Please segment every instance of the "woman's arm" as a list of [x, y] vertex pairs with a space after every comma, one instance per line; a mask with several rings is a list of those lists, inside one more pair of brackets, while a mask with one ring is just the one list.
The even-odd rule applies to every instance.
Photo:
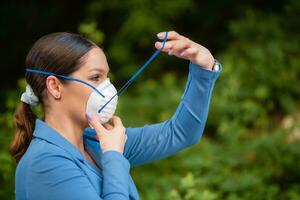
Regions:
[[[219, 72], [212, 71], [214, 66], [215, 60], [209, 51], [204, 47], [173, 31], [170, 31], [168, 37], [168, 41], [166, 42], [162, 51], [183, 59], [190, 60], [188, 80], [180, 103], [175, 113], [171, 119], [161, 123], [135, 128], [127, 128], [126, 131], [128, 139], [125, 146], [124, 155], [130, 162], [132, 166], [141, 164], [152, 161], [157, 160], [170, 155], [180, 150], [197, 142], [200, 138], [204, 129], [208, 113], [209, 104], [214, 84], [219, 74]], [[95, 134], [93, 130], [87, 129], [84, 135], [94, 141], [97, 140], [93, 139]], [[156, 42], [154, 46], [158, 49], [162, 48], [162, 42]], [[158, 38], [162, 39], [165, 37], [165, 33], [163, 32], [158, 34]], [[98, 146], [96, 141], [93, 146]]]
[[180, 103], [175, 113], [171, 119], [158, 124], [146, 125], [142, 127], [134, 128], [130, 127], [126, 129], [127, 136], [127, 141], [125, 147], [124, 154], [131, 164], [133, 166], [161, 159], [177, 152], [195, 143], [200, 139], [204, 129], [208, 113], [210, 100], [213, 88], [216, 80], [219, 74], [219, 72], [210, 71], [190, 62], [188, 80], [185, 87], [185, 90]]

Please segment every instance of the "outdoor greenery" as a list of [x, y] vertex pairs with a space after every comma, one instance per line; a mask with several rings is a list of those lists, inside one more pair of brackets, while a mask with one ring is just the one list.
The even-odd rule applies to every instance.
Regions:
[[[248, 0], [243, 4], [212, 2], [207, 4], [189, 0], [157, 0], [147, 1], [131, 0], [123, 1], [119, 0], [103, 1], [93, 0], [86, 3], [86, 15], [78, 25], [77, 31], [96, 42], [99, 46], [103, 47], [112, 71], [111, 78], [115, 85], [120, 87], [154, 51], [155, 33], [173, 29], [205, 46], [210, 47], [215, 57], [222, 63], [223, 69], [214, 89], [209, 115], [205, 131], [199, 143], [167, 159], [132, 169], [132, 174], [140, 193], [141, 199], [150, 200], [166, 199], [179, 200], [213, 200], [217, 199], [238, 200], [300, 199], [300, 47], [300, 1], [294, 0], [270, 3], [268, 7]], [[146, 70], [120, 99], [118, 112], [125, 126], [140, 126], [165, 120], [172, 116], [181, 98], [188, 72], [188, 62], [162, 53]], [[15, 162], [7, 152], [13, 133], [13, 113], [19, 102], [19, 98], [25, 87], [25, 80], [20, 78], [16, 87], [5, 90], [0, 118], [0, 199], [13, 199]]]

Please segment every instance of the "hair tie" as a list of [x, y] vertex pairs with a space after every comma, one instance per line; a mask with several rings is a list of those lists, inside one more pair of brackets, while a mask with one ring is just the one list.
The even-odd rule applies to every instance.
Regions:
[[22, 94], [21, 99], [21, 101], [25, 103], [30, 105], [35, 106], [39, 104], [39, 100], [37, 96], [34, 93], [30, 85], [27, 84], [26, 87], [26, 91]]

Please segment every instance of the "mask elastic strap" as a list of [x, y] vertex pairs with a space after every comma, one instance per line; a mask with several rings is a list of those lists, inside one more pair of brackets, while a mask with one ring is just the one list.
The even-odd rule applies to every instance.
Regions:
[[166, 32], [165, 38], [164, 38], [162, 46], [159, 50], [156, 50], [156, 51], [145, 63], [131, 78], [127, 81], [117, 93], [110, 98], [110, 100], [105, 103], [98, 111], [99, 114], [104, 108], [105, 108], [107, 104], [111, 102], [114, 97], [118, 95], [119, 96], [121, 96], [124, 92], [133, 82], [142, 71], [154, 60], [163, 49], [165, 45], [166, 41], [168, 37], [168, 32]]
[[39, 70], [29, 69], [31, 68], [26, 68], [26, 72], [35, 73], [46, 75], [52, 76], [51, 75], [56, 77], [69, 80], [79, 82], [84, 84], [92, 88], [100, 95], [104, 98], [106, 97], [92, 85], [82, 80], [77, 79], [72, 77], [62, 75], [50, 72], [43, 71]]

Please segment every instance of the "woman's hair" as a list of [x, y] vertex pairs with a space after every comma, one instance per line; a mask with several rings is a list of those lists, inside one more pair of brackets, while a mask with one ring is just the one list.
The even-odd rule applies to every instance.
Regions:
[[[96, 44], [78, 34], [63, 32], [58, 32], [46, 35], [37, 40], [32, 47], [27, 55], [25, 64], [28, 68], [50, 72], [64, 75], [68, 75], [79, 69], [84, 63], [84, 57], [92, 48], [96, 47]], [[10, 152], [17, 162], [18, 162], [26, 151], [32, 139], [34, 130], [36, 117], [29, 104], [21, 102], [16, 111], [14, 117], [15, 135], [10, 148]], [[46, 86], [46, 81], [47, 75], [45, 75], [34, 73], [26, 73], [25, 76], [26, 81], [31, 87], [33, 91], [38, 98], [42, 106], [44, 107], [43, 96]], [[64, 83], [64, 79], [60, 81]]]

